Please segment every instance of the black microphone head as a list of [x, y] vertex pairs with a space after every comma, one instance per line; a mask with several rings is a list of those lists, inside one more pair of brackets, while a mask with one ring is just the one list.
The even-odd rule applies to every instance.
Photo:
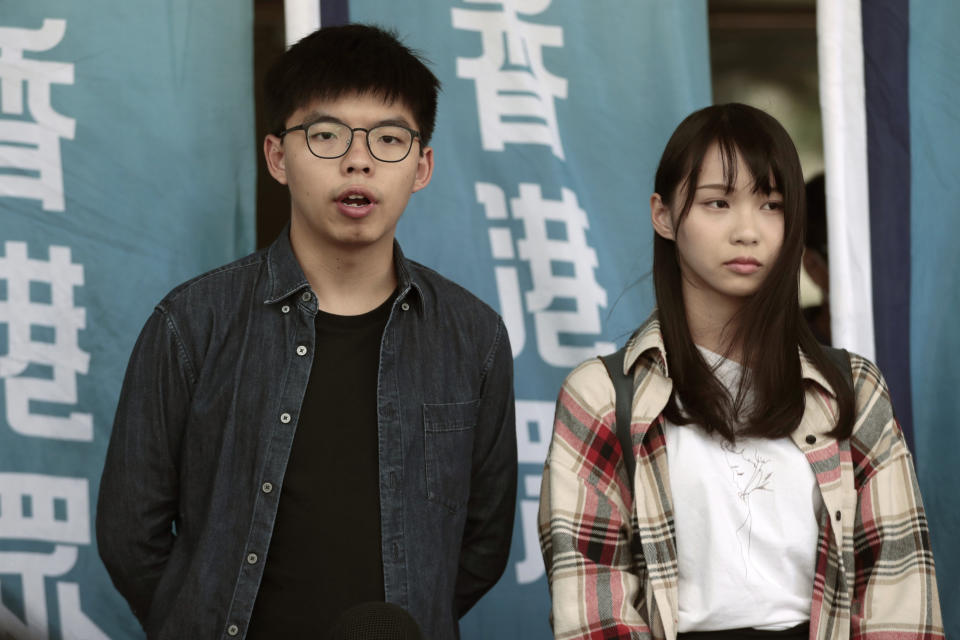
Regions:
[[342, 613], [332, 628], [328, 640], [424, 640], [416, 622], [408, 612], [398, 605], [384, 602], [366, 602], [351, 607]]

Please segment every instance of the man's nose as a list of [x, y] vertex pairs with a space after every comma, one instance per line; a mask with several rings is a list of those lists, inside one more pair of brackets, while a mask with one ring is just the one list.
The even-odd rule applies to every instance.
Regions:
[[363, 129], [354, 129], [350, 146], [342, 159], [341, 165], [344, 172], [351, 173], [358, 171], [368, 174], [372, 171], [374, 164], [374, 160], [369, 151], [367, 143], [367, 131]]

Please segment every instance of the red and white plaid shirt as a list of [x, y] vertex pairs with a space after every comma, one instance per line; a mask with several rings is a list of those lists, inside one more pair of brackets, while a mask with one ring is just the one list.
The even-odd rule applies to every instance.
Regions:
[[[632, 498], [615, 429], [615, 392], [601, 360], [588, 360], [569, 374], [558, 396], [553, 436], [543, 474], [539, 520], [540, 540], [552, 596], [551, 620], [556, 639], [675, 639], [678, 621], [676, 540], [662, 413], [672, 389], [659, 323], [654, 313], [635, 336], [626, 354], [625, 369], [635, 371], [631, 432], [637, 464]], [[889, 394], [880, 372], [872, 362], [851, 353], [857, 413], [852, 437], [841, 441], [828, 435], [835, 423], [836, 395], [810, 360], [800, 353], [807, 408], [791, 439], [804, 452], [816, 476], [825, 507], [820, 526], [810, 620], [810, 639], [891, 640], [944, 637], [930, 538], [911, 456], [892, 411]]]

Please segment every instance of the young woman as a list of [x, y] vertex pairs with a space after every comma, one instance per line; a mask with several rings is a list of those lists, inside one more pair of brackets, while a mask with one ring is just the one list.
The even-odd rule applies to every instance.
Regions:
[[553, 436], [542, 481], [540, 513], [541, 543], [552, 595], [552, 622], [556, 638], [937, 638], [944, 637], [929, 536], [911, 457], [895, 419], [886, 386], [874, 363], [850, 353], [849, 367], [836, 365], [813, 337], [798, 308], [798, 281], [804, 230], [804, 183], [795, 147], [781, 125], [766, 113], [743, 104], [729, 104], [697, 110], [680, 124], [663, 152], [650, 202], [654, 236], [654, 279], [658, 309], [631, 337], [623, 368], [633, 379], [631, 434], [636, 464], [634, 478], [628, 478], [616, 432], [614, 387], [600, 359], [589, 360], [570, 373], [559, 395]]

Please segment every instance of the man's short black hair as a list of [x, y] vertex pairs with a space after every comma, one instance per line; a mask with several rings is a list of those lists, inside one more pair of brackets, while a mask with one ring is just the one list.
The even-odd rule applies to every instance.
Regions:
[[334, 100], [350, 93], [378, 95], [388, 102], [398, 101], [411, 110], [422, 137], [422, 146], [428, 145], [434, 128], [440, 82], [427, 66], [422, 55], [401, 43], [395, 33], [370, 25], [353, 24], [322, 28], [303, 38], [280, 56], [267, 73], [264, 86], [267, 115], [271, 133], [278, 134], [292, 113], [316, 100]]

